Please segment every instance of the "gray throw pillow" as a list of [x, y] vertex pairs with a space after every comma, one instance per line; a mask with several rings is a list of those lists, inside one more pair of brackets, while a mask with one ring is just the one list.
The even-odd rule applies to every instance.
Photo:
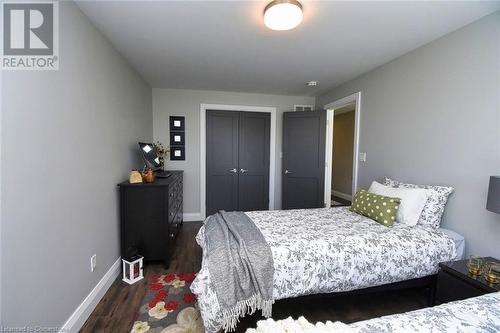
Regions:
[[385, 177], [384, 185], [397, 188], [419, 188], [428, 189], [430, 193], [417, 224], [422, 225], [431, 226], [439, 229], [444, 211], [449, 195], [453, 192], [454, 188], [446, 186], [426, 185], [420, 185], [404, 183]]

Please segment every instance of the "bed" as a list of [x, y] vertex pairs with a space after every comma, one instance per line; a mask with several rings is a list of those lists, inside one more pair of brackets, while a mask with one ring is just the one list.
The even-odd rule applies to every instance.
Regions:
[[[409, 226], [402, 224], [395, 224], [391, 229], [368, 218], [350, 211], [348, 207], [329, 208], [296, 210], [258, 211], [245, 213], [260, 230], [271, 249], [274, 262], [273, 295], [274, 300], [317, 294], [344, 292], [430, 276], [436, 274], [440, 262], [455, 260], [460, 256], [459, 243], [443, 231], [427, 226]], [[206, 262], [206, 254], [203, 250], [202, 267], [191, 287], [198, 298], [198, 303], [207, 333], [216, 332], [221, 328], [221, 313]], [[197, 243], [205, 249], [203, 226], [197, 236]]]
[[458, 332], [465, 333], [487, 333], [500, 331], [500, 291], [460, 301], [452, 302], [438, 306], [404, 313], [386, 316], [358, 322], [347, 325], [337, 322], [333, 322], [311, 324], [303, 317], [296, 320], [289, 318], [277, 321], [271, 319], [259, 321], [256, 329], [248, 329], [246, 333], [276, 333], [285, 332], [284, 328], [294, 332], [334, 333], [338, 332], [347, 333], [405, 333], [409, 332], [420, 333], [425, 333], [429, 332], [438, 333]]

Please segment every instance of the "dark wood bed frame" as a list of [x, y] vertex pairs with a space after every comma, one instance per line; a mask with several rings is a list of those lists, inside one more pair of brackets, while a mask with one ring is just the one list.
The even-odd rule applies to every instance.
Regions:
[[[294, 302], [335, 299], [343, 296], [356, 295], [364, 295], [372, 293], [376, 293], [410, 289], [419, 289], [426, 290], [428, 306], [435, 306], [435, 293], [437, 281], [437, 274], [424, 277], [388, 284], [372, 287], [344, 292], [327, 293], [308, 295], [276, 300], [276, 303], [291, 301]], [[240, 318], [240, 322], [236, 328], [236, 332], [246, 332], [246, 329], [250, 327], [255, 327], [258, 320], [264, 319], [258, 310], [257, 313]]]
[[302, 296], [299, 296], [292, 299], [309, 299], [331, 297], [350, 295], [354, 295], [378, 292], [390, 291], [407, 289], [420, 288], [427, 290], [427, 298], [428, 306], [434, 306], [435, 304], [436, 285], [437, 279], [437, 274], [433, 275], [427, 276], [426, 277], [418, 278], [377, 286], [366, 288], [343, 292], [329, 293], [318, 294]]

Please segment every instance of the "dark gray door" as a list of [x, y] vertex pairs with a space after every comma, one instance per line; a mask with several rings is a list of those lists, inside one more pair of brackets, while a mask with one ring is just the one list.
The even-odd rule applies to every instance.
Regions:
[[207, 216], [213, 214], [219, 210], [234, 211], [238, 209], [238, 148], [239, 126], [239, 116], [237, 112], [217, 111], [207, 111], [206, 152], [206, 204]]
[[239, 182], [238, 205], [238, 210], [242, 211], [261, 210], [266, 210], [269, 206], [269, 165], [270, 153], [269, 149], [270, 133], [270, 113], [245, 112], [240, 113], [239, 140]]
[[307, 111], [303, 112], [284, 112], [283, 137], [283, 164], [282, 187], [282, 205], [283, 209], [305, 208], [311, 208], [324, 207], [324, 186], [325, 164], [326, 124], [326, 111]]
[[270, 114], [265, 113], [207, 110], [207, 127], [206, 152], [207, 156], [206, 177], [206, 198], [207, 216], [221, 210], [233, 211], [238, 210], [243, 211], [268, 209], [269, 201], [269, 156], [270, 126]]

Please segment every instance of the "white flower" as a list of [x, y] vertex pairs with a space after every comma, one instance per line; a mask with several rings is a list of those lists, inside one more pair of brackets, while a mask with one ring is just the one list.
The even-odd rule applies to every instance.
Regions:
[[168, 285], [170, 283], [168, 283], [164, 280], [166, 276], [167, 275], [160, 275], [159, 280], [158, 278], [158, 283], [164, 286]]
[[140, 321], [136, 321], [133, 326], [131, 333], [143, 333], [149, 331], [150, 327], [147, 322]]
[[153, 317], [157, 319], [161, 319], [165, 318], [168, 314], [169, 312], [173, 312], [172, 311], [168, 311], [165, 307], [165, 302], [159, 302], [154, 306], [156, 307], [151, 308], [148, 313], [150, 317]]
[[177, 279], [173, 281], [172, 285], [176, 288], [181, 288], [185, 286], [185, 282], [181, 280]]
[[192, 307], [187, 307], [178, 313], [176, 321], [178, 323], [170, 325], [160, 332], [162, 333], [204, 333], [204, 328], [200, 314], [199, 310]]

